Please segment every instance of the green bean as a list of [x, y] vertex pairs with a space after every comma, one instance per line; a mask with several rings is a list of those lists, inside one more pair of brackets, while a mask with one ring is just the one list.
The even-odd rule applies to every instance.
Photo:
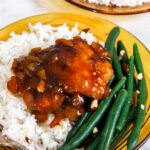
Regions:
[[127, 120], [125, 125], [121, 131], [116, 131], [116, 132], [113, 138], [112, 137], [112, 142], [110, 148], [111, 149], [113, 149], [117, 144], [123, 137], [127, 132], [129, 130], [127, 130], [131, 124], [135, 116], [136, 107], [133, 105], [132, 104], [128, 115]]
[[115, 79], [115, 75], [114, 74], [107, 84], [107, 86], [109, 86], [110, 87], [113, 83]]
[[123, 75], [122, 68], [118, 58], [117, 53], [114, 47], [113, 54], [113, 61], [112, 59], [113, 68], [114, 68], [117, 79], [120, 80]]
[[78, 120], [75, 124], [74, 126], [67, 136], [66, 141], [66, 143], [74, 136], [81, 127], [87, 120], [91, 114], [93, 112], [90, 111], [88, 111], [84, 113]]
[[125, 63], [128, 64], [129, 62], [129, 61], [126, 49], [123, 43], [121, 43], [123, 42], [119, 40], [117, 44], [117, 52], [119, 57], [120, 55], [120, 53], [122, 50], [126, 52], [125, 53], [121, 60], [120, 61], [121, 63]]
[[126, 75], [127, 76], [128, 75], [128, 71], [129, 65], [128, 67], [129, 61], [129, 60], [126, 49], [122, 42], [123, 41], [118, 41], [117, 46], [117, 52], [119, 59], [120, 62], [122, 67], [122, 70], [125, 76]]
[[110, 146], [111, 142], [111, 140], [113, 136], [117, 122], [118, 119], [122, 109], [124, 103], [126, 99], [128, 94], [126, 90], [124, 89], [122, 89], [119, 93], [112, 106], [108, 115], [108, 117], [105, 124], [104, 129], [103, 128], [102, 133], [100, 139], [101, 139], [99, 145], [97, 149], [100, 150], [108, 150]]
[[134, 82], [134, 56], [131, 56], [129, 62], [129, 71], [127, 79], [127, 86], [126, 88], [128, 93], [128, 97], [127, 98], [124, 106], [122, 110], [121, 114], [119, 118], [119, 120], [117, 124], [116, 129], [120, 130], [118, 131], [122, 130], [122, 129], [125, 124], [129, 111], [131, 104], [132, 98], [133, 98]]
[[120, 28], [118, 27], [116, 27], [112, 29], [109, 34], [106, 40], [105, 44], [105, 48], [113, 55], [113, 49], [115, 45], [116, 38], [117, 38], [120, 32]]
[[140, 73], [142, 73], [143, 77], [142, 79], [138, 80], [138, 89], [140, 92], [140, 94], [138, 94], [137, 105], [137, 111], [135, 119], [135, 123], [132, 131], [128, 138], [127, 144], [127, 148], [128, 150], [132, 150], [136, 145], [137, 142], [139, 138], [140, 130], [144, 120], [145, 116], [145, 111], [147, 95], [147, 90], [146, 83], [144, 75], [144, 72], [141, 59], [138, 50], [138, 49], [136, 42], [133, 46], [133, 51], [135, 59], [135, 64], [138, 75]]
[[66, 144], [57, 150], [70, 150], [75, 148], [81, 144], [88, 136], [92, 131], [93, 129], [100, 120], [110, 105], [111, 103], [111, 101], [115, 93], [119, 91], [121, 87], [125, 84], [126, 78], [127, 77], [122, 77], [122, 78], [116, 85], [112, 90], [110, 94], [106, 99], [101, 102], [97, 109], [93, 113], [88, 120], [80, 129], [72, 139]]

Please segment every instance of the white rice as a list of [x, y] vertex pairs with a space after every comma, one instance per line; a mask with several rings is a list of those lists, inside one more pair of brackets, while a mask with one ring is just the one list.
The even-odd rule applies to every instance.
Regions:
[[[88, 0], [88, 2], [93, 3], [104, 5], [108, 6], [112, 6], [113, 5], [121, 7], [124, 6], [133, 6], [142, 5], [144, 3], [150, 2], [150, 0]], [[85, 1], [87, 0], [83, 0]]]
[[[50, 128], [49, 125], [52, 120], [53, 120], [54, 116], [53, 114], [50, 114], [47, 122], [39, 125], [33, 115], [26, 111], [27, 108], [23, 101], [22, 97], [15, 97], [8, 92], [7, 87], [7, 82], [13, 74], [10, 71], [11, 66], [14, 58], [16, 58], [22, 55], [27, 55], [32, 48], [39, 47], [45, 48], [51, 45], [55, 44], [55, 40], [60, 38], [71, 39], [75, 36], [79, 34], [77, 27], [77, 25], [69, 31], [69, 27], [65, 24], [56, 28], [49, 25], [42, 25], [41, 23], [37, 23], [35, 26], [29, 25], [30, 33], [25, 31], [20, 35], [13, 33], [9, 34], [12, 36], [6, 42], [0, 41], [0, 71], [1, 69], [0, 78], [0, 123], [3, 127], [2, 134], [7, 136], [11, 139], [18, 142], [26, 147], [30, 150], [48, 150], [56, 150], [56, 148], [61, 146], [64, 142], [68, 132], [71, 130], [72, 126], [68, 119], [62, 121], [60, 126], [56, 126], [55, 128]], [[94, 40], [96, 43], [96, 38], [90, 33], [81, 32], [80, 37], [87, 40], [90, 45]], [[27, 136], [29, 140], [29, 144], [25, 139]]]

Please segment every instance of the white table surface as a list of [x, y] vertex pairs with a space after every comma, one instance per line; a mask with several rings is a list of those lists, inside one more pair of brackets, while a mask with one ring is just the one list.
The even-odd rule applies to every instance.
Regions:
[[[50, 12], [51, 11], [47, 9], [38, 4], [36, 0], [0, 0], [0, 28], [2, 28], [7, 25], [16, 21], [23, 18], [39, 14]], [[142, 41], [145, 46], [149, 49], [150, 49], [150, 12], [146, 13], [133, 15], [127, 15], [121, 16], [117, 15], [101, 15], [101, 17], [111, 21], [116, 24], [119, 25], [127, 30], [137, 37], [140, 41]], [[149, 139], [140, 150], [150, 150], [150, 139]]]

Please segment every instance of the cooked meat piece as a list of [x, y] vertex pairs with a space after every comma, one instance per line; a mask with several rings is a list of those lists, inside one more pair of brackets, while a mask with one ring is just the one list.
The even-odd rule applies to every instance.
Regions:
[[22, 90], [22, 86], [21, 81], [18, 77], [14, 76], [13, 75], [9, 81], [8, 80], [7, 86], [8, 90], [12, 92], [11, 93], [15, 95], [16, 94]]
[[35, 110], [45, 112], [54, 112], [58, 110], [61, 106], [63, 103], [65, 99], [65, 97], [63, 93], [61, 92], [59, 88], [55, 88], [51, 89], [51, 90], [41, 94], [36, 95], [34, 99], [33, 106], [32, 104], [32, 109]]
[[83, 105], [85, 101], [83, 96], [81, 94], [77, 93], [73, 94], [73, 95], [71, 99], [71, 104], [74, 106], [82, 106]]
[[62, 39], [60, 39], [56, 41], [56, 45], [50, 48], [49, 49], [49, 54], [48, 58], [49, 58], [46, 69], [47, 74], [51, 83], [58, 86], [62, 86], [64, 91], [70, 93], [72, 93], [77, 92], [82, 94], [93, 98], [97, 98], [101, 99], [104, 92], [104, 89], [107, 83], [113, 75], [113, 71], [112, 66], [108, 59], [110, 59], [110, 54], [105, 50], [101, 49], [100, 51], [105, 51], [108, 53], [104, 56], [104, 52], [102, 56], [94, 51], [93, 48], [88, 45], [86, 41], [79, 38], [74, 38], [74, 40], [71, 40], [72, 44], [68, 44], [67, 42]]
[[64, 95], [59, 88], [54, 88], [50, 90], [43, 93], [33, 93], [29, 90], [25, 90], [22, 95], [23, 95], [23, 98], [26, 104], [30, 109], [43, 112], [54, 112], [58, 110], [61, 106], [63, 103], [65, 99], [65, 96]]
[[106, 99], [109, 95], [111, 91], [111, 88], [107, 86], [106, 85], [104, 91], [105, 91], [103, 95], [103, 99]]
[[65, 106], [64, 115], [65, 115], [67, 119], [68, 117], [70, 121], [76, 121], [78, 118], [79, 116], [80, 118], [81, 114], [82, 116], [85, 111], [83, 106], [77, 107], [72, 106], [68, 104], [66, 105]]
[[24, 90], [22, 93], [23, 99], [26, 105], [30, 108], [32, 108], [33, 103], [34, 101], [34, 97], [30, 90]]
[[36, 118], [38, 122], [43, 122], [47, 120], [48, 118], [48, 113], [45, 113], [37, 111], [34, 111], [31, 113], [35, 116], [35, 120]]
[[66, 117], [62, 111], [57, 111], [55, 115], [55, 117], [51, 123], [50, 124], [51, 129], [52, 128], [56, 126], [57, 125], [59, 125], [60, 121], [66, 118]]

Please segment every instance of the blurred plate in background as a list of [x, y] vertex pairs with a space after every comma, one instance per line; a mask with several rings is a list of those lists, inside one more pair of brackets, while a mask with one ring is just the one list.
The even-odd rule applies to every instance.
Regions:
[[[144, 4], [139, 6], [131, 7], [112, 7], [96, 4], [87, 2], [87, 0], [86, 1], [84, 0], [38, 0], [40, 3], [51, 10], [56, 11], [61, 11], [66, 12], [64, 11], [71, 12], [77, 12], [77, 10], [80, 11], [81, 14], [83, 10], [89, 10], [95, 12], [107, 14], [114, 14], [119, 15], [119, 14], [123, 15], [128, 14], [133, 14], [142, 13], [150, 11], [150, 2]], [[61, 8], [62, 10], [59, 9]], [[81, 9], [76, 9], [79, 8]], [[70, 6], [69, 4], [70, 2]]]

